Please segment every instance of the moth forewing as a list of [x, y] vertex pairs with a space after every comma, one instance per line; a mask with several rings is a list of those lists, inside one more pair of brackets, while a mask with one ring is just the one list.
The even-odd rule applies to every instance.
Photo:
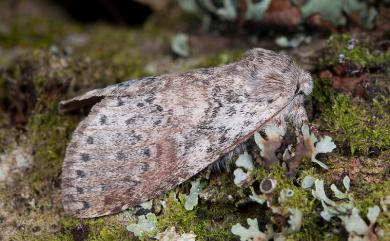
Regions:
[[[93, 106], [89, 114], [77, 127], [67, 148], [63, 165], [62, 180], [62, 200], [65, 211], [82, 219], [115, 213], [162, 194], [193, 176], [251, 137], [254, 132], [271, 121], [284, 126], [284, 119], [302, 105], [301, 98], [296, 98], [296, 88], [300, 80], [298, 74], [302, 72], [290, 58], [265, 49], [254, 49], [247, 52], [241, 61], [220, 67], [197, 70], [184, 73], [173, 74], [144, 78], [138, 81], [125, 82], [102, 89], [91, 91], [84, 95], [62, 103], [62, 107], [89, 104], [94, 100], [99, 102]], [[304, 112], [294, 119], [297, 123], [306, 117]]]

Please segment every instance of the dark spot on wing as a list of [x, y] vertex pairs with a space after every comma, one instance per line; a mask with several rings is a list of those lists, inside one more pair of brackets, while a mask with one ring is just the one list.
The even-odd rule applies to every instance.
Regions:
[[77, 193], [79, 194], [83, 194], [84, 192], [83, 188], [79, 187], [76, 187]]
[[140, 141], [142, 139], [142, 135], [135, 132], [135, 130], [129, 130], [131, 131], [124, 132], [120, 132], [114, 133], [116, 134], [111, 137], [111, 141], [117, 146], [128, 145], [133, 145]]
[[186, 139], [184, 143], [184, 147], [185, 153], [186, 154], [189, 149], [194, 146], [195, 142], [195, 140], [191, 139]]
[[163, 110], [163, 108], [159, 105], [155, 105], [157, 111], [162, 112]]
[[101, 125], [105, 125], [107, 122], [107, 116], [103, 115], [100, 117], [100, 123]]
[[81, 160], [85, 162], [90, 160], [90, 155], [86, 153], [81, 153]]
[[143, 148], [142, 151], [143, 155], [147, 156], [148, 157], [152, 156], [151, 155], [150, 149], [148, 148]]
[[138, 134], [139, 135], [135, 134], [135, 132], [133, 129], [131, 133], [132, 135], [132, 136], [135, 140], [140, 141], [142, 139], [142, 135]]
[[221, 136], [218, 140], [219, 144], [222, 144], [226, 142], [227, 140], [228, 139], [224, 136]]
[[88, 202], [84, 201], [82, 201], [83, 205], [82, 211], [83, 210], [90, 208], [90, 204]]
[[208, 147], [206, 150], [207, 153], [211, 153], [213, 150], [213, 148], [212, 147]]
[[268, 99], [267, 102], [269, 104], [273, 103], [274, 101], [274, 99]]
[[227, 115], [230, 117], [234, 115], [235, 113], [236, 115], [236, 110], [234, 106], [230, 106], [232, 107], [229, 107], [227, 111]]
[[148, 171], [149, 169], [150, 168], [148, 163], [143, 162], [142, 164], [141, 162], [140, 170], [142, 174]]
[[82, 178], [86, 176], [85, 172], [81, 170], [76, 170], [76, 173], [78, 177]]
[[215, 102], [217, 102], [217, 106], [214, 108], [213, 108], [211, 117], [214, 118], [216, 117], [219, 111], [223, 106], [222, 102], [218, 99], [214, 99]]
[[225, 97], [225, 101], [228, 103], [240, 103], [243, 101], [238, 97], [240, 96], [236, 93], [232, 91], [231, 92], [227, 92], [224, 97]]
[[136, 120], [136, 117], [132, 117], [128, 119], [125, 121], [126, 126], [127, 125], [134, 124]]
[[140, 103], [142, 102], [138, 103], [137, 102], [137, 107], [144, 107], [144, 103]]
[[245, 122], [244, 120], [244, 126], [248, 126], [251, 125], [251, 121], [246, 120]]
[[145, 101], [150, 104], [153, 103], [153, 102], [156, 98], [153, 96], [149, 96], [151, 97], [148, 97]]
[[120, 151], [116, 153], [116, 158], [117, 160], [121, 160], [121, 161], [126, 159], [126, 155], [121, 151]]
[[87, 139], [87, 143], [89, 144], [93, 144], [94, 142], [94, 138], [91, 136], [90, 135]]
[[153, 125], [153, 126], [157, 126], [160, 125], [162, 121], [160, 120], [158, 120], [154, 122]]

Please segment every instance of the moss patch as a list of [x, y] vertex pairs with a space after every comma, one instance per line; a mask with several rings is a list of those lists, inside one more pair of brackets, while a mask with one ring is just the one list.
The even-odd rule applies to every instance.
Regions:
[[239, 60], [244, 52], [244, 50], [238, 49], [234, 49], [236, 50], [226, 51], [221, 53], [215, 54], [213, 54], [206, 56], [204, 60], [197, 66], [195, 67], [199, 68], [214, 67], [227, 64], [235, 61]]
[[17, 46], [22, 47], [47, 48], [51, 45], [60, 42], [66, 32], [75, 31], [81, 30], [75, 25], [69, 23], [65, 25], [60, 21], [47, 18], [34, 18], [27, 17], [23, 18], [18, 18], [10, 23], [10, 30], [6, 33], [0, 33], [0, 46], [10, 47]]
[[233, 234], [230, 232], [231, 226], [240, 221], [245, 220], [245, 215], [238, 212], [238, 208], [232, 203], [230, 205], [224, 202], [207, 202], [203, 200], [201, 202], [193, 211], [187, 211], [184, 207], [185, 198], [181, 193], [177, 199], [173, 191], [171, 192], [166, 203], [166, 208], [161, 216], [158, 217], [158, 227], [161, 232], [170, 226], [175, 226], [178, 233], [190, 232], [193, 231], [197, 236], [197, 240], [229, 240], [233, 238]]
[[355, 154], [357, 151], [368, 156], [370, 148], [378, 148], [382, 150], [387, 149], [390, 145], [390, 114], [386, 110], [386, 106], [388, 106], [389, 98], [377, 97], [371, 105], [359, 99], [352, 99], [348, 96], [343, 94], [338, 94], [332, 102], [332, 106], [330, 109], [326, 110], [323, 117], [328, 130], [335, 134], [335, 139], [338, 143], [338, 147], [347, 146], [351, 154]]
[[334, 35], [329, 38], [327, 47], [325, 50], [325, 54], [321, 62], [322, 66], [335, 66], [340, 63], [344, 63], [348, 65], [355, 65], [359, 68], [367, 70], [378, 67], [389, 66], [390, 62], [390, 52], [372, 51], [369, 41], [365, 42], [360, 42], [354, 39], [348, 34], [340, 34], [338, 35]]

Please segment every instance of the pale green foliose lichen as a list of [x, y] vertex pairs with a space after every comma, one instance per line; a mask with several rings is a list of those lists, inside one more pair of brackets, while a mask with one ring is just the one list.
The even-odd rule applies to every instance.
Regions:
[[318, 140], [313, 133], [310, 133], [308, 125], [306, 125], [306, 124], [302, 126], [302, 133], [306, 141], [305, 144], [310, 145], [309, 150], [312, 150], [311, 155], [311, 161], [318, 164], [319, 165], [324, 169], [328, 169], [328, 166], [322, 162], [316, 159], [316, 155], [320, 153], [328, 153], [332, 151], [332, 150], [336, 148], [336, 146], [332, 141], [331, 137], [327, 136], [326, 136], [322, 138], [318, 141]]
[[169, 227], [163, 232], [156, 235], [155, 238], [160, 241], [195, 241], [196, 239], [196, 235], [192, 233], [177, 234], [175, 228], [176, 227]]
[[190, 54], [190, 48], [188, 44], [189, 39], [187, 34], [182, 33], [178, 33], [172, 38], [171, 43], [171, 48], [174, 53], [181, 57], [188, 57]]
[[196, 205], [197, 207], [198, 201], [198, 196], [199, 194], [202, 190], [202, 186], [200, 182], [200, 179], [196, 179], [198, 180], [191, 182], [191, 185], [190, 194], [185, 196], [185, 202], [184, 206], [186, 210], [193, 210]]
[[127, 226], [127, 230], [133, 233], [134, 233], [135, 236], [139, 237], [150, 236], [157, 231], [156, 222], [157, 224], [157, 218], [155, 214], [153, 213], [147, 213], [149, 214], [139, 216], [138, 218], [138, 222], [135, 224], [131, 224]]

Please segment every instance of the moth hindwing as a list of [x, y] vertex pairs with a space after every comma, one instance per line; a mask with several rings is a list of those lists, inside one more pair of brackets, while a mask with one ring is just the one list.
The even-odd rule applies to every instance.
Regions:
[[270, 122], [282, 125], [287, 117], [298, 123], [305, 119], [306, 115], [302, 105], [304, 94], [309, 94], [312, 88], [311, 77], [296, 65], [290, 57], [263, 49], [254, 49], [247, 52], [241, 61], [220, 67], [201, 69], [183, 73], [164, 75], [126, 82], [91, 91], [81, 96], [60, 103], [60, 109], [67, 110], [94, 104], [88, 116], [78, 125], [67, 148], [62, 171], [62, 201], [65, 211], [82, 219], [116, 213], [159, 195], [185, 181], [252, 136], [254, 132]]

